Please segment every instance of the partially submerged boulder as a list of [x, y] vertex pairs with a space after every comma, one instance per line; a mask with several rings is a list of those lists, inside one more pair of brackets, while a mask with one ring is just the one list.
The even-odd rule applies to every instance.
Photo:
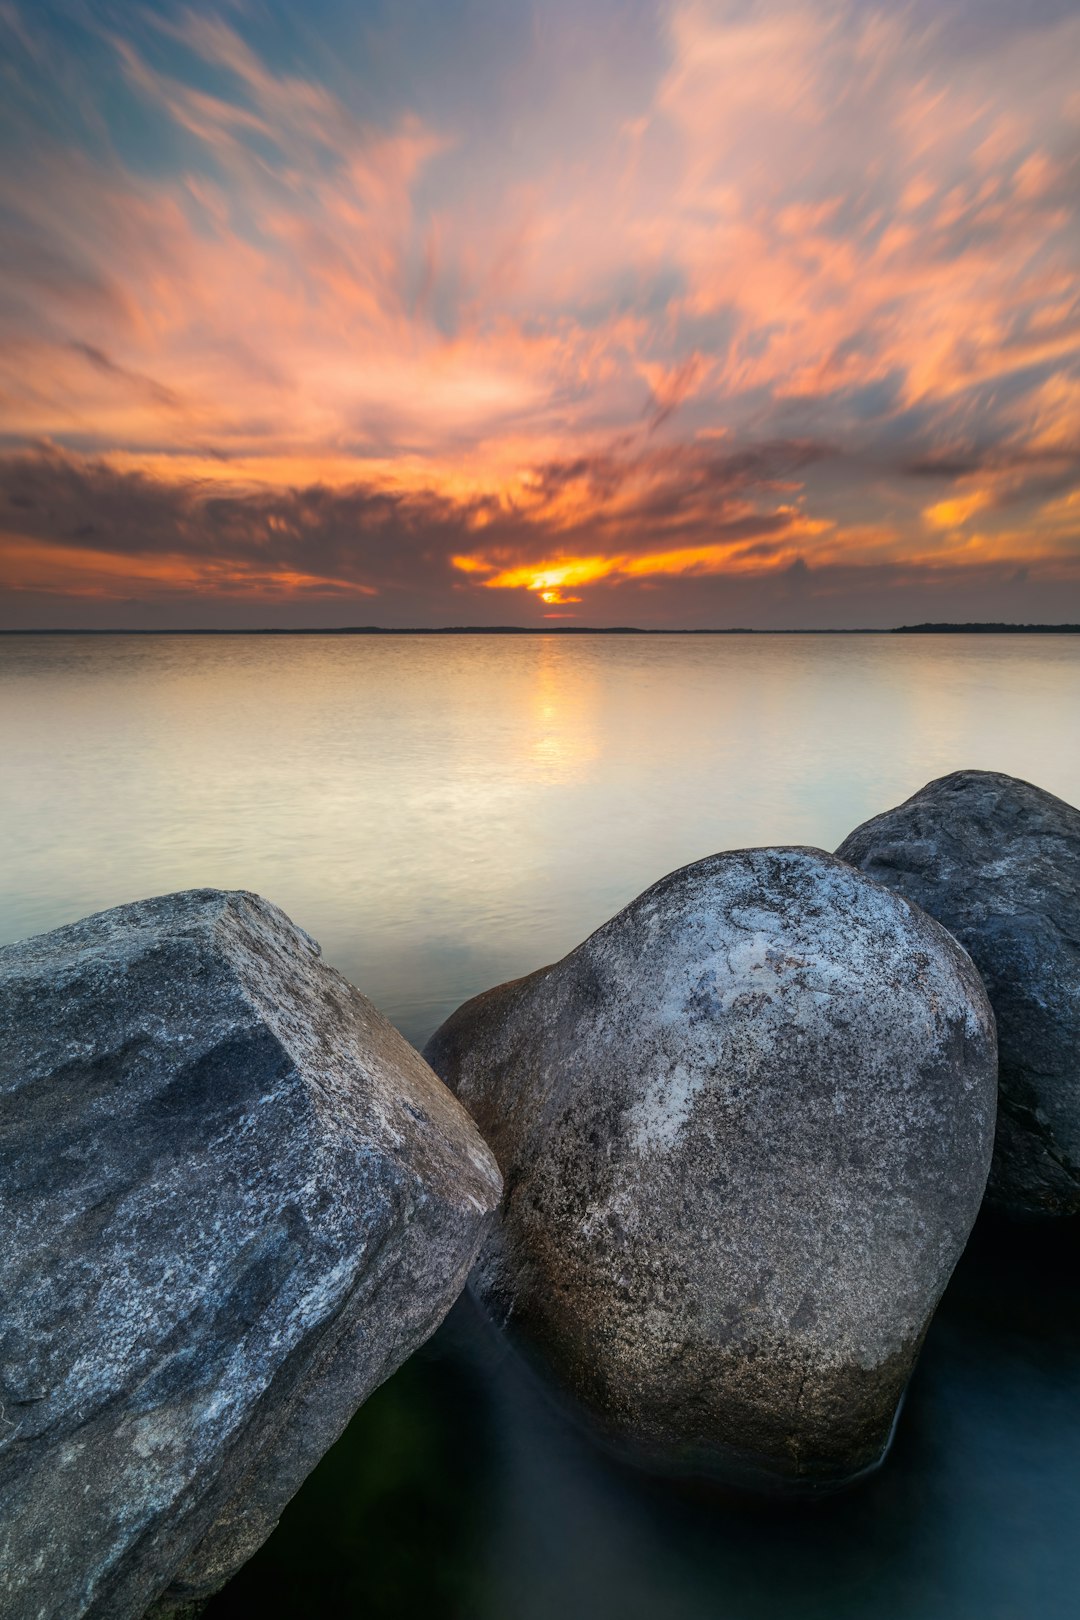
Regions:
[[1080, 1211], [1080, 810], [1027, 782], [1000, 773], [966, 770], [933, 781], [904, 803], [862, 824], [841, 844], [837, 855], [922, 906], [960, 940], [980, 969], [996, 1016], [999, 1042], [999, 1112], [996, 1144], [987, 1200], [1012, 1213], [1074, 1214]]
[[277, 909], [253, 894], [192, 891], [121, 907], [0, 951], [0, 1199], [5, 1217], [0, 1269], [0, 1610], [8, 1620], [140, 1616], [153, 1600], [181, 1604], [218, 1587], [267, 1536], [281, 1509], [360, 1404], [437, 1326], [461, 1288], [500, 1190], [497, 1168], [471, 1121], [412, 1048], [361, 994], [319, 960], [318, 946]]
[[879, 1463], [928, 1321], [969, 1233], [983, 1195], [995, 1122], [995, 1046], [992, 1016], [974, 966], [947, 932], [915, 908], [819, 850], [754, 849], [715, 856], [666, 876], [560, 962], [466, 1002], [431, 1039], [425, 1055], [477, 1119], [501, 1166], [507, 1193], [471, 1283], [488, 1308], [591, 1415], [610, 1446], [647, 1465], [716, 1475], [730, 1482], [806, 1490], [842, 1484]]

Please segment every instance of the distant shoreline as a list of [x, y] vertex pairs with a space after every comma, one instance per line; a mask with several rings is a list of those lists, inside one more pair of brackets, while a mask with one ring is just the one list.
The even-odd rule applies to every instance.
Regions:
[[885, 628], [848, 628], [753, 629], [744, 627], [694, 629], [668, 628], [564, 626], [470, 626], [404, 627], [360, 626], [324, 627], [198, 628], [78, 628], [0, 629], [0, 636], [402, 636], [517, 635], [569, 636], [582, 635], [639, 636], [676, 635], [683, 636], [856, 635], [929, 634], [1035, 634], [1068, 635], [1080, 634], [1080, 624], [1021, 624], [994, 622], [928, 623]]

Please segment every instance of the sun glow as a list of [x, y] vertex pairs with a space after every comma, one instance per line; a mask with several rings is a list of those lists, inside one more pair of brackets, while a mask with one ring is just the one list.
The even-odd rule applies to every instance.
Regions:
[[775, 527], [768, 543], [748, 543], [744, 537], [727, 542], [635, 552], [620, 550], [607, 555], [561, 556], [542, 561], [506, 566], [502, 558], [482, 554], [454, 556], [453, 564], [459, 571], [476, 578], [486, 590], [522, 590], [535, 594], [548, 605], [578, 604], [583, 598], [565, 593], [603, 582], [733, 572], [763, 573], [788, 565], [803, 537], [822, 535], [835, 527], [830, 521], [809, 519], [795, 508], [782, 508], [774, 515]]
[[990, 502], [991, 496], [989, 491], [978, 489], [967, 494], [954, 497], [937, 503], [924, 509], [923, 516], [932, 527], [947, 530], [962, 526], [972, 516], [986, 507]]

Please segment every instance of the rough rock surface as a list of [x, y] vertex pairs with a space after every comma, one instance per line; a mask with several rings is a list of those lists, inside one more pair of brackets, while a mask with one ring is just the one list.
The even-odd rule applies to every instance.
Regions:
[[320, 961], [316, 944], [277, 909], [253, 894], [192, 891], [122, 907], [0, 951], [0, 1211], [0, 1611], [7, 1620], [140, 1616], [152, 1602], [185, 1603], [217, 1587], [267, 1536], [283, 1506], [365, 1397], [434, 1330], [461, 1288], [501, 1189], [496, 1167], [472, 1122], [408, 1044], [361, 994]]
[[478, 996], [454, 1013], [427, 1045], [426, 1057], [469, 1108], [496, 1154], [506, 1185], [501, 1220], [486, 1243], [471, 1284], [497, 1320], [550, 1367], [615, 1448], [648, 1465], [803, 1491], [842, 1483], [880, 1462], [927, 1322], [966, 1240], [983, 1195], [993, 1136], [995, 1047], [992, 1016], [975, 968], [956, 942], [929, 917], [823, 852], [798, 848], [737, 851], [701, 861], [661, 880], [559, 963]]
[[908, 801], [858, 827], [838, 849], [840, 857], [918, 903], [961, 941], [980, 970], [996, 1015], [999, 1046], [999, 1109], [997, 1138], [988, 1191], [989, 1202], [1015, 1213], [1080, 1213], [1080, 810], [1028, 783], [1000, 773], [963, 770], [930, 783]]

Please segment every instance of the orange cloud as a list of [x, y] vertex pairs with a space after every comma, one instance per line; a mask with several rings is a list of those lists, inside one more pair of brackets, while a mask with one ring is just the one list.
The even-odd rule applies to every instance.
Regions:
[[[911, 14], [796, 0], [733, 8], [716, 0], [680, 0], [661, 11], [649, 72], [611, 67], [611, 41], [560, 50], [537, 36], [479, 139], [468, 85], [408, 99], [361, 95], [362, 50], [336, 63], [334, 86], [305, 64], [277, 67], [253, 13], [204, 8], [112, 27], [98, 42], [158, 137], [154, 165], [95, 134], [109, 96], [87, 83], [88, 131], [65, 146], [47, 118], [0, 167], [0, 201], [13, 225], [0, 323], [0, 429], [9, 445], [48, 440], [109, 470], [109, 525], [150, 486], [175, 491], [156, 560], [115, 543], [104, 520], [93, 552], [69, 543], [81, 520], [24, 539], [13, 577], [148, 581], [199, 591], [380, 592], [441, 581], [456, 592], [516, 590], [556, 608], [600, 587], [781, 572], [800, 557], [819, 567], [1058, 559], [1075, 528], [1080, 456], [1080, 244], [1073, 151], [1080, 17], [988, 34], [980, 51], [961, 50]], [[25, 8], [17, 50], [47, 24]], [[379, 104], [378, 123], [353, 110]]]
[[454, 567], [469, 575], [489, 575], [480, 582], [487, 589], [520, 589], [538, 593], [544, 602], [563, 603], [582, 600], [561, 595], [564, 590], [594, 585], [598, 582], [775, 569], [788, 563], [794, 553], [792, 544], [797, 538], [818, 534], [831, 525], [805, 519], [802, 515], [792, 510], [785, 525], [773, 532], [767, 554], [744, 539], [655, 551], [585, 556], [556, 556], [544, 560], [505, 567], [483, 555], [453, 558]]
[[18, 535], [0, 534], [0, 581], [9, 592], [39, 592], [121, 600], [134, 590], [155, 595], [178, 592], [199, 596], [273, 600], [290, 599], [302, 593], [305, 597], [378, 596], [377, 588], [352, 580], [330, 578], [280, 566], [262, 567], [226, 556], [198, 561], [184, 554], [136, 556], [96, 549], [47, 545]]
[[965, 524], [969, 518], [988, 505], [991, 498], [989, 491], [978, 489], [934, 504], [924, 509], [923, 516], [932, 527], [940, 529], [953, 529]]

